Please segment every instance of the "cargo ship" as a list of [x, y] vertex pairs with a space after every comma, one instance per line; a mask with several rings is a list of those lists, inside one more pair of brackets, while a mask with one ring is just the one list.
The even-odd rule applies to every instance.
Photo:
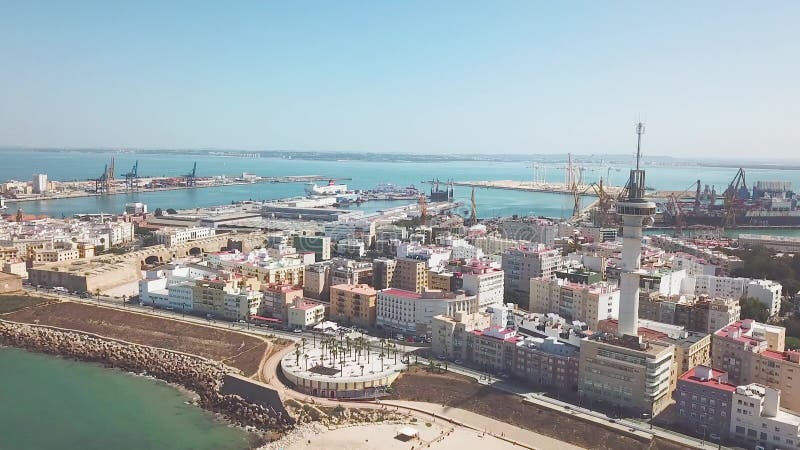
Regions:
[[788, 181], [757, 181], [751, 188], [747, 186], [744, 168], [739, 170], [733, 180], [722, 194], [718, 195], [713, 187], [709, 189], [707, 185], [703, 191], [699, 180], [682, 193], [673, 194], [660, 201], [661, 214], [656, 217], [656, 224], [678, 227], [697, 225], [734, 228], [739, 227], [800, 227], [800, 209], [798, 209], [798, 196], [793, 192], [792, 183]]

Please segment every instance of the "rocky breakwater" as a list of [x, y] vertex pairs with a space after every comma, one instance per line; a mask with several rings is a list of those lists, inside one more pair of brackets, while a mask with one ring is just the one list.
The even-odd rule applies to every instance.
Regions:
[[0, 344], [77, 359], [83, 361], [94, 362], [136, 373], [143, 373], [168, 382], [178, 384], [196, 393], [199, 398], [199, 405], [208, 410], [221, 414], [236, 425], [252, 427], [266, 432], [282, 432], [291, 427], [292, 420], [284, 414], [257, 404], [253, 404], [236, 395], [224, 395], [220, 393], [224, 375], [232, 369], [220, 363], [192, 355], [105, 338], [91, 334], [42, 326], [0, 321]]

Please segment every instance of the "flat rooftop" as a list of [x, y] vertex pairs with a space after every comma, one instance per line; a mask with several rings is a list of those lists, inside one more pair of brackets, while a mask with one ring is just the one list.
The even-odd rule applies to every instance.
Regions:
[[734, 392], [737, 386], [727, 382], [721, 382], [720, 377], [726, 378], [727, 372], [719, 370], [712, 369], [711, 378], [702, 378], [697, 375], [696, 371], [697, 367], [696, 367], [689, 370], [679, 377], [679, 381], [682, 381], [728, 392]]

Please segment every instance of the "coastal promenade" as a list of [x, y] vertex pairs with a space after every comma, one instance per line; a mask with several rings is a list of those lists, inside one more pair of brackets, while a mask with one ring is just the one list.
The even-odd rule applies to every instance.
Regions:
[[[533, 391], [515, 383], [493, 377], [489, 378], [486, 373], [450, 362], [449, 371], [473, 378], [482, 384], [519, 396], [525, 401], [564, 414], [572, 415], [578, 420], [588, 421], [623, 434], [632, 435], [647, 440], [657, 437], [680, 444], [686, 448], [704, 449], [717, 448], [719, 444], [700, 440], [638, 421], [623, 419], [614, 419], [604, 414], [548, 397], [540, 392]], [[341, 401], [314, 397], [295, 391], [285, 384], [278, 375], [280, 360], [295, 348], [290, 345], [271, 355], [268, 360], [263, 362], [257, 378], [278, 392], [282, 401], [292, 400], [330, 407], [343, 406], [355, 408], [379, 409], [389, 406], [443, 420], [447, 420], [473, 430], [483, 430], [492, 418], [478, 416], [487, 421], [476, 422], [457, 411], [453, 414], [448, 414], [453, 408], [442, 409], [442, 405], [430, 404], [416, 405], [413, 409], [410, 404], [395, 403], [395, 400], [359, 401]], [[141, 313], [223, 329], [234, 330], [264, 336], [273, 335], [299, 342], [304, 337], [310, 339], [311, 335], [307, 333], [300, 334], [251, 326], [247, 324], [214, 322], [196, 316], [183, 316], [179, 313], [162, 310], [153, 310], [148, 307], [126, 305], [93, 299], [75, 299], [67, 296], [53, 295], [53, 297], [89, 304], [100, 304], [115, 308], [132, 310]], [[427, 359], [421, 357], [417, 360], [424, 365], [428, 363]], [[517, 443], [524, 448], [537, 448], [521, 443]], [[374, 338], [372, 342], [376, 347], [378, 339]], [[412, 347], [403, 350], [412, 351]]]

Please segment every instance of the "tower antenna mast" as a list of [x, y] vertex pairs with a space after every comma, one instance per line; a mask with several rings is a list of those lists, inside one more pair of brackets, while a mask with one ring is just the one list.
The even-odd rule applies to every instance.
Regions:
[[638, 122], [636, 126], [637, 142], [636, 165], [636, 170], [640, 170], [640, 160], [641, 156], [640, 152], [641, 148], [641, 138], [643, 133], [644, 135], [645, 127], [642, 122]]

